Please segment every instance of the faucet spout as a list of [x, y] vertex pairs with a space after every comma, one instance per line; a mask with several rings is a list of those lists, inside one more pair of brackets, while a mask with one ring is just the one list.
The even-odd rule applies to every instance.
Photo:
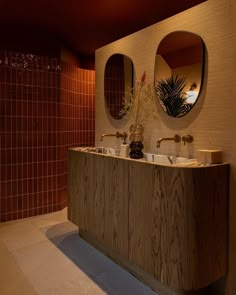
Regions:
[[103, 141], [103, 138], [107, 136], [116, 136], [116, 134], [112, 134], [108, 133], [106, 134], [102, 134], [100, 138], [100, 141]]
[[117, 138], [123, 138], [123, 143], [126, 144], [127, 134], [126, 132], [121, 133], [119, 132], [115, 132], [117, 133], [112, 133], [102, 134], [100, 138], [100, 141], [103, 141], [103, 138], [107, 136], [113, 136]]
[[173, 141], [177, 143], [181, 141], [181, 137], [178, 135], [173, 136], [175, 137], [166, 137], [160, 138], [157, 140], [156, 147], [159, 148], [160, 148], [160, 145], [162, 141]]

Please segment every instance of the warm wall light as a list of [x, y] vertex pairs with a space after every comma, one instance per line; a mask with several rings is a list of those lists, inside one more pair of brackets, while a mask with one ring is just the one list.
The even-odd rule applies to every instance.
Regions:
[[196, 90], [195, 89], [197, 88], [197, 84], [195, 83], [193, 83], [188, 91], [186, 92], [187, 96], [186, 100], [185, 102], [187, 103], [194, 104], [197, 98], [198, 94]]

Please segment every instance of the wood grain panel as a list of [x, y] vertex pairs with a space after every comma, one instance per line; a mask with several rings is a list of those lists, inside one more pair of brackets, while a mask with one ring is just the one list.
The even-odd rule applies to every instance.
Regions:
[[227, 222], [228, 214], [227, 210], [228, 180], [228, 175], [227, 166], [216, 169], [212, 167], [195, 169], [167, 168], [157, 167], [152, 205], [153, 219], [152, 224], [153, 228], [152, 241], [153, 269], [155, 277], [164, 283], [175, 288], [194, 289], [207, 286], [211, 282], [223, 276], [227, 270], [227, 234], [228, 226]]
[[77, 152], [75, 151], [70, 150], [68, 153], [68, 205], [68, 219], [72, 222], [78, 226], [79, 226], [79, 205], [81, 202], [81, 198], [79, 203], [78, 201], [79, 199], [79, 194], [82, 197], [85, 193], [79, 193], [79, 189], [80, 185], [78, 176], [79, 174], [79, 168], [80, 164], [79, 164], [83, 159], [83, 157], [77, 157]]
[[124, 160], [108, 158], [110, 157], [105, 157], [106, 168], [105, 199], [106, 204], [104, 217], [105, 219], [105, 237], [106, 245], [110, 246], [112, 249], [118, 253], [122, 253], [124, 257], [128, 257], [128, 197], [127, 199], [128, 191], [128, 162]]
[[128, 162], [99, 155], [70, 150], [69, 155], [69, 179], [68, 183], [70, 220], [79, 226], [79, 230], [84, 233], [88, 233], [96, 240], [104, 243], [117, 253], [122, 253], [123, 257], [128, 257], [128, 200], [127, 196], [128, 192]]
[[151, 271], [151, 241], [150, 237], [151, 235], [151, 206], [150, 197], [153, 191], [153, 182], [154, 176], [153, 169], [156, 167], [144, 164], [146, 163], [130, 162], [129, 169], [129, 237], [129, 260], [146, 271], [150, 273]]
[[89, 212], [89, 232], [94, 234], [98, 241], [104, 241], [105, 233], [105, 224], [106, 222], [104, 218], [105, 214], [105, 207], [106, 197], [105, 193], [106, 175], [106, 171], [105, 167], [106, 167], [103, 157], [98, 157], [95, 155], [86, 154], [86, 158], [89, 164], [89, 168], [87, 177], [90, 179], [90, 174], [92, 170], [92, 177], [90, 182], [89, 180], [89, 186], [87, 187], [87, 191], [90, 201], [89, 208], [86, 208], [86, 211]]
[[[92, 195], [93, 197], [93, 193], [89, 193], [88, 188], [90, 187], [90, 183], [93, 178], [93, 173], [89, 174], [89, 169], [92, 169], [90, 168], [88, 163], [86, 154], [84, 154], [80, 156], [81, 160], [82, 161], [79, 161], [78, 171], [78, 175], [77, 176], [79, 189], [78, 190], [78, 194], [77, 198], [79, 198], [79, 204], [78, 202], [79, 212], [79, 230], [82, 229], [86, 232], [90, 231], [89, 230], [89, 210], [93, 209], [89, 209], [90, 205], [90, 199]], [[78, 154], [75, 154], [75, 157], [78, 157]]]

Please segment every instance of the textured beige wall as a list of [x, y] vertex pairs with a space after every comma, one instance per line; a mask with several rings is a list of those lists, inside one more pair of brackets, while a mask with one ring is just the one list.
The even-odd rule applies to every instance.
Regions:
[[[226, 279], [226, 288], [223, 283], [220, 294], [236, 295], [236, 289], [236, 133], [234, 129], [236, 124], [236, 20], [236, 0], [208, 0], [208, 1], [179, 14], [119, 40], [101, 48], [96, 51], [96, 144], [101, 145], [99, 141], [100, 135], [105, 132], [111, 132], [119, 130], [128, 130], [131, 123], [123, 119], [119, 121], [113, 119], [106, 113], [104, 105], [103, 87], [104, 81], [103, 79], [105, 64], [110, 55], [117, 53], [128, 55], [133, 61], [137, 77], [141, 77], [144, 69], [147, 73], [147, 77], [151, 82], [154, 78], [155, 53], [160, 42], [170, 31], [185, 30], [198, 34], [206, 44], [206, 63], [203, 89], [197, 102], [192, 111], [182, 118], [172, 118], [166, 115], [157, 103], [158, 119], [145, 127], [145, 150], [148, 151], [168, 154], [172, 153], [183, 156], [195, 157], [197, 149], [222, 149], [224, 160], [231, 164], [229, 221], [230, 225], [229, 250], [229, 274]], [[163, 142], [160, 149], [156, 149], [156, 141], [159, 137], [171, 136], [177, 133], [181, 135], [190, 134], [194, 136], [194, 142], [187, 145]], [[105, 138], [102, 144], [108, 146], [121, 143], [113, 138]]]
[[166, 62], [164, 58], [160, 55], [156, 55], [155, 64], [154, 80], [166, 79], [171, 76], [172, 72], [172, 70]]

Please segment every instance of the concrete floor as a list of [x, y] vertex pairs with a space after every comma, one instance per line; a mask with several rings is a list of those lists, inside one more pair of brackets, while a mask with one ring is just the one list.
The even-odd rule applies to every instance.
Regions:
[[119, 295], [157, 295], [157, 294], [102, 254], [79, 237], [77, 227], [67, 220], [67, 212], [65, 208], [64, 210], [57, 212], [40, 216], [0, 224], [0, 295], [7, 295], [100, 295], [104, 294]]

